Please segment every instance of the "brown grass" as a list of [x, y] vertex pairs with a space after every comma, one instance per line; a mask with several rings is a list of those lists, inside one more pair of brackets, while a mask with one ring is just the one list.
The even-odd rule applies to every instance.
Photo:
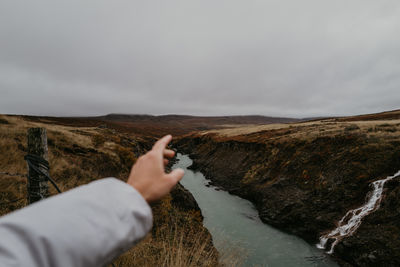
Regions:
[[216, 262], [215, 260], [217, 256], [214, 250], [210, 250], [209, 248], [211, 240], [207, 232], [190, 229], [191, 225], [185, 225], [186, 229], [176, 225], [169, 231], [159, 230], [158, 229], [154, 238], [149, 235], [146, 239], [137, 246], [126, 253], [113, 263], [117, 266], [142, 266], [146, 267], [161, 266], [179, 267], [183, 266], [192, 267], [204, 267], [215, 266]]
[[[136, 159], [136, 155], [144, 152], [146, 147], [151, 147], [150, 141], [145, 142], [141, 138], [112, 130], [93, 127], [78, 127], [48, 124], [41, 122], [28, 121], [20, 117], [0, 115], [0, 173], [4, 172], [26, 174], [27, 170], [26, 164], [23, 158], [26, 153], [26, 132], [29, 127], [45, 127], [48, 133], [50, 174], [60, 187], [64, 191], [100, 178], [110, 176], [119, 177], [123, 179], [128, 175], [131, 166]], [[142, 242], [114, 261], [117, 266], [217, 266], [218, 254], [212, 245], [209, 233], [203, 228], [201, 219], [195, 211], [189, 212], [181, 210], [171, 204], [171, 195], [153, 205], [154, 226], [152, 233]], [[26, 206], [26, 177], [14, 176], [0, 174], [0, 216]], [[50, 194], [56, 194], [55, 190], [50, 186]]]
[[320, 137], [333, 136], [347, 134], [364, 134], [368, 137], [381, 138], [388, 138], [392, 140], [396, 140], [399, 138], [400, 126], [400, 119], [382, 120], [372, 120], [358, 121], [354, 120], [350, 121], [344, 121], [336, 119], [323, 119], [325, 120], [286, 124], [271, 124], [254, 126], [236, 127], [201, 132], [200, 135], [204, 135], [211, 134], [216, 135], [217, 139], [224, 140], [235, 139], [249, 142], [250, 141], [265, 141], [277, 140], [281, 141], [294, 140], [303, 140], [308, 141]]

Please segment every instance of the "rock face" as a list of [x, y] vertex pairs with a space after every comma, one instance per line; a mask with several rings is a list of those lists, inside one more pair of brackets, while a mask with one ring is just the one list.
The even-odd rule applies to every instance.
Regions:
[[201, 215], [201, 211], [197, 203], [192, 194], [179, 183], [178, 183], [171, 192], [172, 201], [172, 205], [181, 209], [185, 211], [196, 211], [200, 213]]
[[[232, 138], [220, 138], [209, 135], [193, 135], [184, 137], [174, 144], [181, 152], [187, 154], [193, 159], [192, 169], [200, 170], [213, 184], [253, 202], [258, 210], [261, 219], [266, 223], [299, 236], [312, 244], [316, 244], [320, 235], [335, 228], [335, 222], [339, 221], [348, 210], [362, 205], [370, 188], [370, 182], [392, 175], [400, 169], [400, 142], [370, 139], [360, 134], [339, 135], [304, 139], [249, 141]], [[333, 255], [342, 266], [372, 266], [380, 264], [386, 266], [400, 266], [400, 180], [393, 179], [385, 186], [383, 199], [379, 209], [365, 218], [356, 233], [338, 244]]]

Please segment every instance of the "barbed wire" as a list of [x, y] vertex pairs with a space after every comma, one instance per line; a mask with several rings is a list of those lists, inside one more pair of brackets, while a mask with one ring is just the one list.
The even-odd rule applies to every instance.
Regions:
[[[63, 193], [62, 192], [55, 182], [50, 176], [48, 173], [49, 167], [50, 169], [49, 164], [47, 160], [46, 160], [42, 157], [35, 155], [29, 154], [24, 157], [24, 158], [27, 162], [30, 168], [32, 168], [35, 172], [44, 176], [45, 176], [48, 181], [50, 181], [55, 188], [59, 193]], [[36, 179], [33, 179], [33, 177], [29, 177], [29, 179], [38, 182], [40, 181]], [[42, 198], [44, 198], [43, 195]]]

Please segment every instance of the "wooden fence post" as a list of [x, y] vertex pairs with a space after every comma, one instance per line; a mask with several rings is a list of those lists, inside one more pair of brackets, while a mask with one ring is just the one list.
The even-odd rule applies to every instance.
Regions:
[[[29, 170], [28, 173], [28, 203], [30, 204], [40, 200], [48, 196], [48, 185], [46, 176], [37, 172], [28, 165]], [[39, 156], [48, 161], [47, 133], [45, 128], [30, 128], [27, 135], [28, 143], [28, 154]], [[41, 166], [37, 166], [40, 170], [48, 174], [48, 169]]]

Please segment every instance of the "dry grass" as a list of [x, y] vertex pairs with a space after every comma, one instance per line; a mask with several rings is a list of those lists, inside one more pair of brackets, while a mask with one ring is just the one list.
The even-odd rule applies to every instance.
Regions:
[[126, 253], [113, 263], [117, 266], [136, 266], [151, 267], [155, 266], [186, 267], [204, 267], [215, 266], [217, 256], [214, 250], [210, 250], [209, 248], [211, 240], [207, 232], [200, 232], [195, 229], [190, 229], [192, 225], [186, 225], [183, 227], [176, 225], [169, 231], [157, 231], [155, 238], [149, 236], [137, 246]]
[[[184, 227], [176, 225], [169, 231], [158, 231], [156, 240], [149, 235], [138, 245], [117, 259], [114, 263], [117, 266], [137, 266], [150, 267], [157, 266], [180, 267], [208, 267], [212, 266], [231, 267], [236, 267], [243, 266], [247, 253], [240, 244], [233, 244], [221, 241], [224, 245], [218, 244], [219, 250], [217, 254], [215, 250], [210, 250], [211, 240], [207, 232], [194, 229], [189, 224]], [[218, 258], [218, 263], [215, 259]]]
[[364, 134], [369, 137], [384, 138], [395, 140], [399, 139], [400, 125], [400, 119], [384, 120], [380, 119], [376, 120], [359, 121], [355, 120], [349, 121], [342, 121], [335, 119], [325, 119], [325, 120], [285, 124], [272, 124], [253, 126], [235, 127], [201, 132], [201, 135], [213, 134], [223, 139], [238, 138], [249, 141], [261, 140], [274, 140], [274, 139], [282, 141], [293, 139], [308, 141], [321, 136], [332, 136], [346, 134]]
[[324, 120], [326, 121], [312, 121], [308, 122], [290, 123], [276, 123], [261, 125], [235, 125], [237, 126], [232, 125], [232, 127], [228, 127], [225, 129], [219, 129], [201, 132], [204, 134], [212, 133], [223, 136], [230, 137], [240, 135], [246, 135], [261, 132], [276, 130], [281, 130], [290, 128], [307, 127], [313, 127], [323, 125], [330, 121]]
[[240, 125], [225, 125], [226, 129], [221, 129], [206, 131], [202, 132], [202, 134], [206, 134], [213, 133], [220, 135], [229, 137], [239, 135], [243, 135], [251, 133], [269, 130], [279, 129], [286, 128], [290, 127], [290, 124], [268, 124], [264, 125], [244, 125], [246, 126]]
[[[131, 136], [108, 129], [101, 129], [93, 127], [77, 127], [57, 125], [28, 121], [20, 117], [0, 115], [0, 172], [27, 174], [26, 164], [23, 158], [26, 153], [26, 132], [29, 127], [45, 127], [48, 133], [50, 174], [60, 187], [64, 191], [100, 178], [110, 176], [123, 178], [128, 176], [131, 165], [136, 159], [136, 155], [143, 152], [143, 145], [148, 148], [149, 144], [143, 144], [135, 136]], [[115, 261], [117, 266], [217, 266], [217, 252], [213, 247], [208, 232], [203, 228], [201, 220], [196, 212], [182, 211], [172, 205], [170, 195], [153, 206], [154, 223], [153, 232], [142, 242]], [[26, 206], [26, 178], [0, 174], [0, 216]], [[57, 192], [50, 186], [50, 195]]]
[[[119, 144], [113, 145], [114, 151], [104, 147], [99, 151], [94, 149], [91, 136], [98, 133], [97, 129], [83, 127], [79, 128], [55, 125], [26, 121], [20, 117], [0, 115], [0, 174], [0, 203], [5, 203], [26, 197], [26, 178], [7, 175], [3, 173], [20, 174], [26, 175], [27, 171], [27, 167], [23, 157], [27, 154], [26, 137], [27, 129], [31, 127], [45, 127], [48, 133], [49, 151], [50, 173], [63, 191], [73, 188], [80, 185], [102, 177], [103, 172], [95, 171], [99, 164], [106, 164], [103, 168], [107, 167], [111, 164], [114, 171], [119, 167], [119, 170], [114, 173], [118, 177], [126, 177], [128, 171], [132, 163], [135, 159], [133, 153], [127, 153], [126, 148]], [[0, 215], [4, 214], [19, 208], [25, 205], [24, 200], [10, 205], [0, 205]], [[82, 153], [79, 156], [73, 153], [78, 150]], [[50, 193], [55, 193], [52, 187]], [[125, 162], [127, 158], [131, 162]]]

